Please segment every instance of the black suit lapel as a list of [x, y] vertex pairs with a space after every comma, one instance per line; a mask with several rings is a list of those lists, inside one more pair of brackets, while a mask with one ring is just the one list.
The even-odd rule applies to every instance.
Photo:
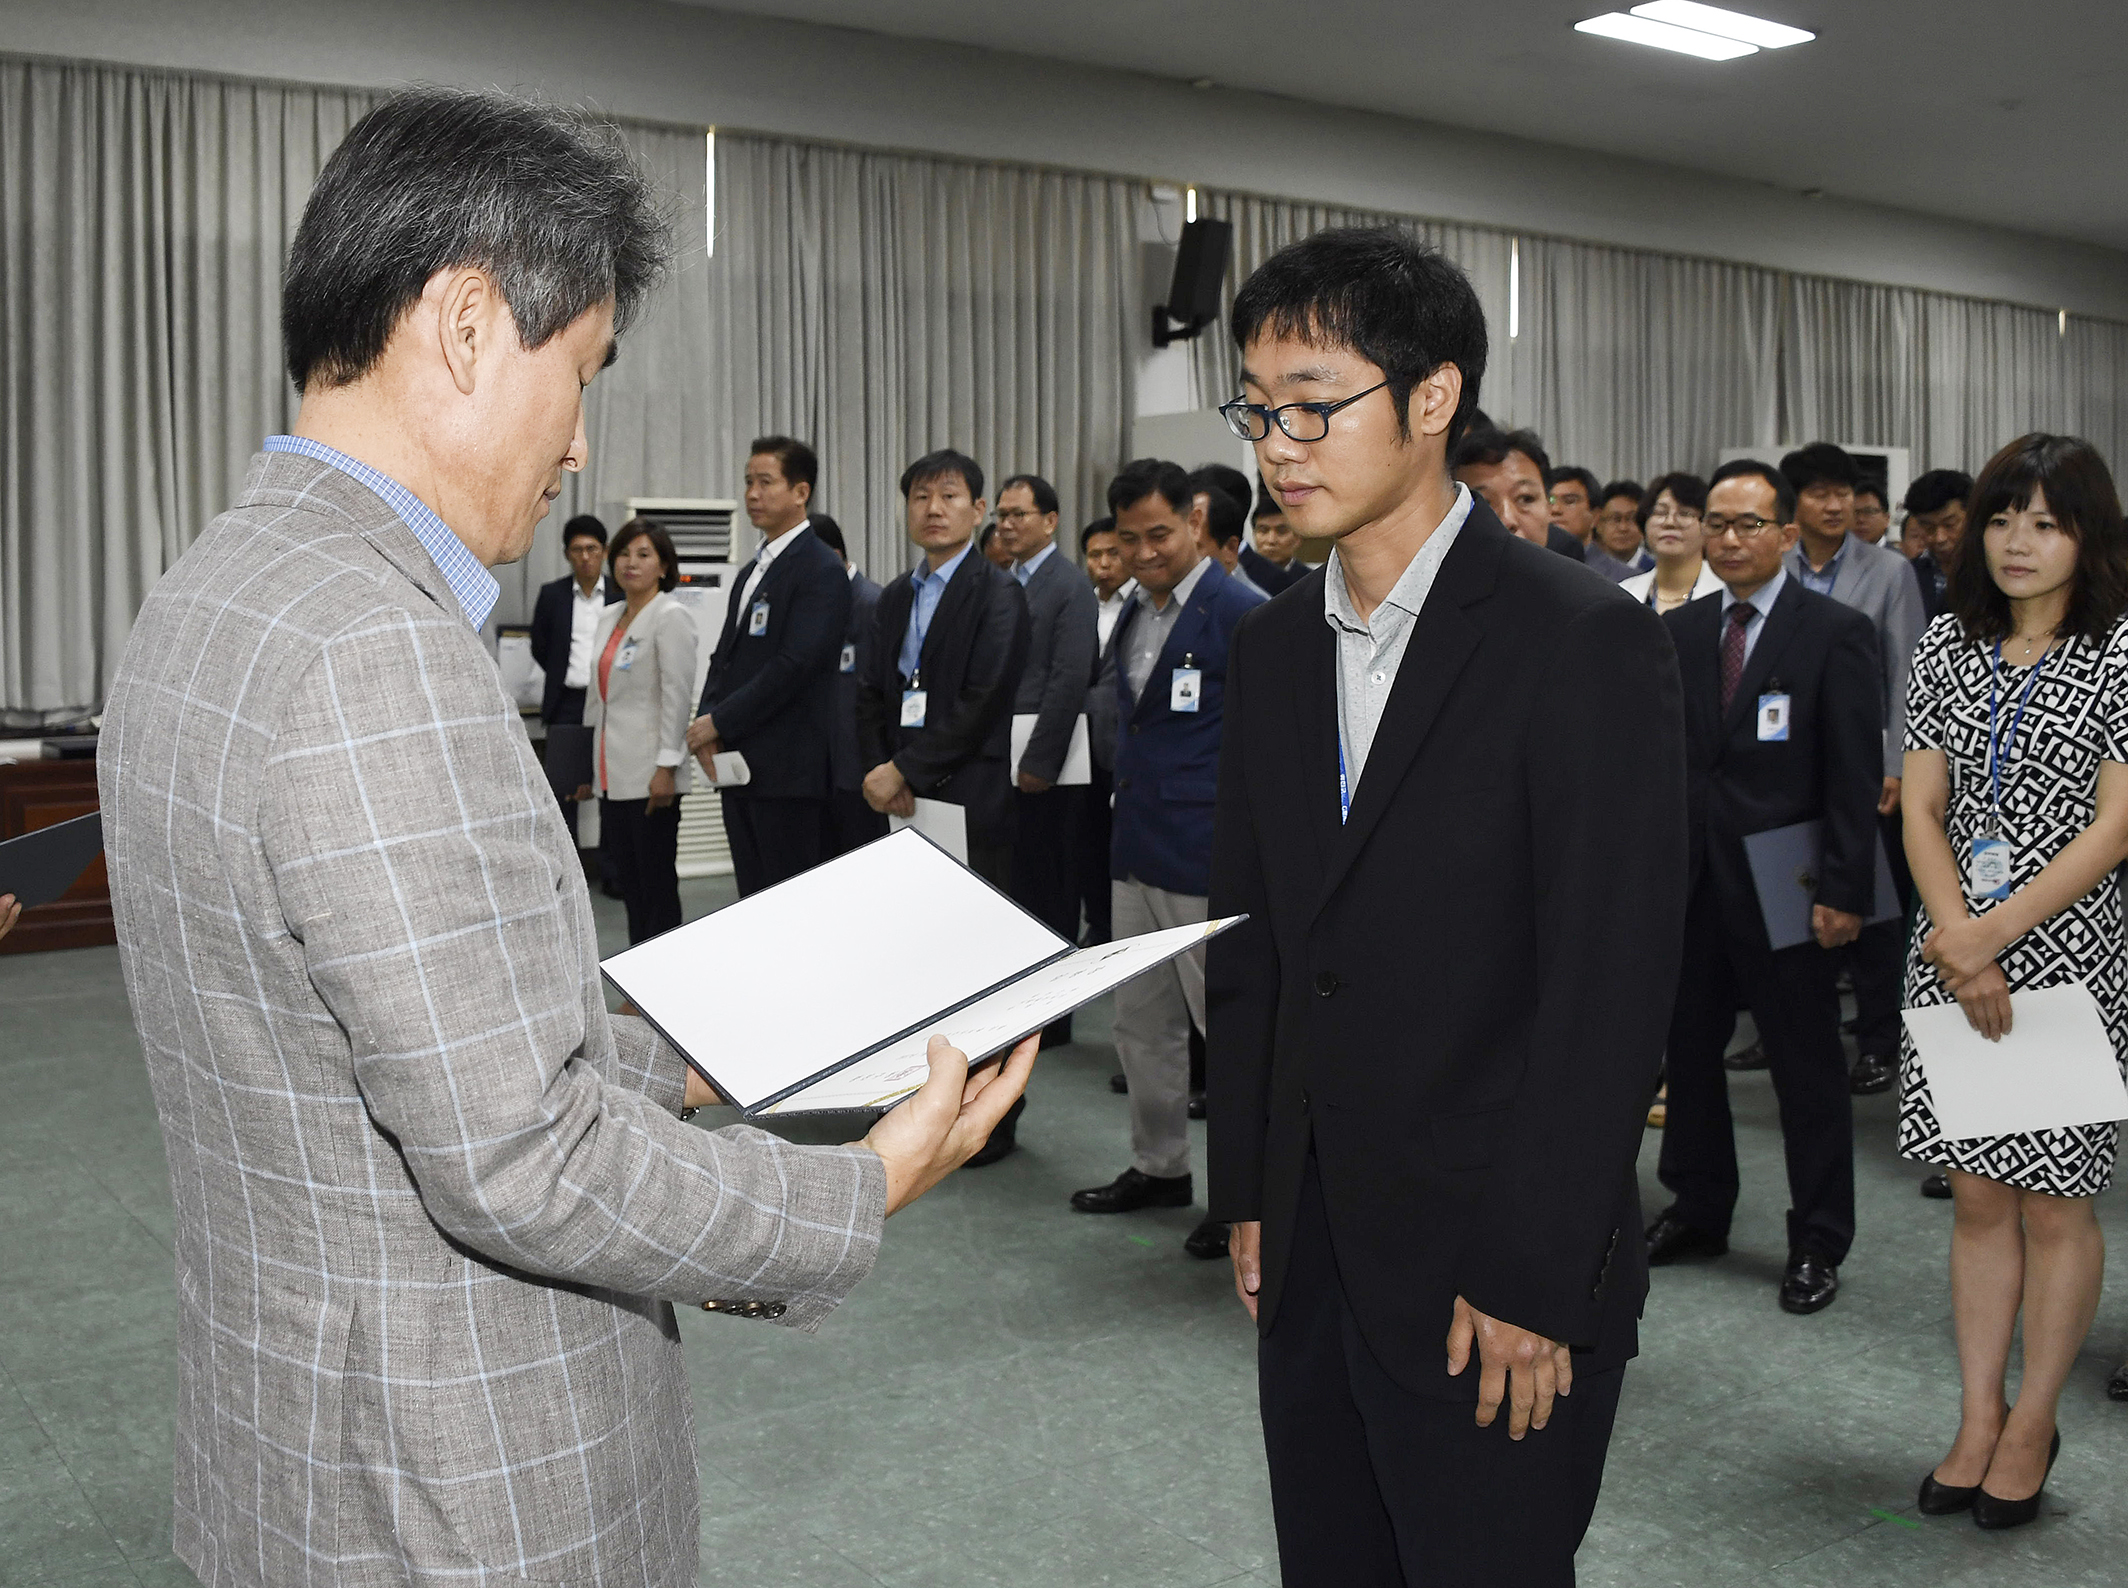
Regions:
[[919, 655], [919, 671], [928, 680], [934, 673], [936, 648], [944, 642], [941, 636], [954, 633], [964, 611], [980, 600], [986, 571], [994, 571], [979, 549], [971, 548], [949, 581], [927, 629]]
[[1177, 617], [1147, 678], [1146, 685], [1133, 710], [1133, 719], [1142, 715], [1156, 695], [1158, 682], [1181, 666], [1183, 657], [1199, 649], [1199, 642], [1208, 622], [1209, 593], [1207, 588], [1214, 571], [1208, 568]]
[[1313, 845], [1317, 873], [1325, 874], [1341, 837], [1338, 794], [1339, 728], [1337, 717], [1336, 641], [1326, 621], [1309, 622], [1296, 666], [1288, 675], [1292, 740], [1298, 755], [1297, 781], [1302, 793], [1302, 825]]
[[1694, 599], [1671, 619], [1676, 640], [1687, 719], [1708, 742], [1719, 744], [1722, 713], [1719, 696], [1719, 647], [1721, 616], [1718, 596]]
[[1778, 595], [1772, 611], [1760, 620], [1762, 627], [1722, 721], [1724, 742], [1749, 717], [1784, 651], [1802, 624], [1803, 591], [1792, 574]]
[[[1482, 635], [1463, 608], [1491, 594], [1508, 534], [1481, 502], [1475, 502], [1416, 619], [1346, 821], [1331, 848], [1316, 912], [1320, 912], [1386, 811]], [[1335, 721], [1337, 704], [1334, 678], [1323, 708]]]
[[729, 657], [735, 645], [742, 617], [739, 598], [758, 561], [758, 554], [742, 567], [734, 579], [724, 621], [712, 659], [713, 666], [721, 666]]

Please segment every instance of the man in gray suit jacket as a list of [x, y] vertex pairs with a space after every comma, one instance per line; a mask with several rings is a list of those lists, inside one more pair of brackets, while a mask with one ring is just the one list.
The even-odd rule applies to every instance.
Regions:
[[[1883, 786], [1878, 808], [1882, 837], [1902, 904], [1908, 901], [1912, 885], [1905, 859], [1900, 808], [1905, 702], [1913, 652], [1927, 619], [1918, 578], [1904, 556], [1852, 533], [1854, 491], [1863, 476], [1853, 457], [1834, 444], [1818, 441], [1785, 456], [1779, 468], [1797, 492], [1798, 544], [1785, 555], [1786, 571], [1804, 586], [1869, 616], [1876, 628], [1879, 642], [1884, 730]], [[1867, 925], [1847, 954], [1857, 1002], [1857, 1056], [1850, 1087], [1859, 1096], [1888, 1090], [1898, 1077], [1906, 934], [1904, 918]]]
[[359, 121], [320, 174], [292, 248], [283, 297], [287, 363], [303, 399], [294, 435], [269, 438], [234, 504], [159, 581], [140, 611], [108, 699], [98, 770], [119, 949], [172, 1171], [178, 1324], [174, 1547], [213, 1588], [547, 1582], [691, 1588], [698, 1576], [696, 1451], [673, 1304], [814, 1330], [874, 1264], [884, 1219], [979, 1146], [1023, 1084], [1032, 1044], [987, 1088], [936, 1038], [931, 1084], [857, 1145], [805, 1148], [744, 1127], [704, 1133], [679, 1116], [715, 1096], [643, 1022], [606, 1013], [588, 895], [562, 819], [478, 632], [500, 593], [490, 568], [523, 556], [565, 473], [586, 462], [581, 399], [662, 266], [666, 231], [616, 132], [567, 113], [492, 96], [426, 89], [392, 99]]

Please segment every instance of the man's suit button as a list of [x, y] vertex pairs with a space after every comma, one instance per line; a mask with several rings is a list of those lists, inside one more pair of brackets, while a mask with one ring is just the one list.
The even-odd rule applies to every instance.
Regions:
[[772, 1320], [779, 1318], [784, 1315], [787, 1309], [786, 1304], [779, 1302], [769, 1303], [764, 1309], [763, 1316]]
[[1134, 723], [1129, 726], [1129, 731], [1131, 735], [1135, 736], [1139, 734], [1141, 725]]
[[1331, 997], [1339, 988], [1341, 984], [1335, 972], [1325, 970], [1317, 974], [1314, 984], [1317, 995], [1326, 998]]
[[716, 1312], [724, 1310], [725, 1304], [718, 1300], [708, 1300], [701, 1303], [702, 1310], [709, 1312]]
[[1311, 1106], [1311, 1101], [1309, 1092], [1304, 1087], [1300, 1094], [1300, 1100], [1301, 1106], [1304, 1112], [1308, 1111]]
[[1115, 787], [1119, 790], [1129, 789], [1131, 780], [1127, 776], [1117, 780]]

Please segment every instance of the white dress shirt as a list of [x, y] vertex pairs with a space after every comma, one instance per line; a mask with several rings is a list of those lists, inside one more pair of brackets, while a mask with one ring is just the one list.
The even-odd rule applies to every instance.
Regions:
[[1137, 589], [1136, 579], [1127, 579], [1112, 596], [1098, 598], [1097, 617], [1097, 648], [1104, 651], [1123, 609]]
[[793, 538], [808, 528], [810, 523], [808, 517], [792, 528], [763, 543], [758, 552], [748, 575], [737, 594], [733, 610], [742, 614], [742, 622], [752, 591], [764, 577], [772, 561], [792, 544]]
[[605, 576], [601, 573], [587, 597], [580, 583], [572, 580], [571, 640], [563, 685], [569, 689], [585, 689], [589, 686], [593, 643], [600, 616], [607, 604]]

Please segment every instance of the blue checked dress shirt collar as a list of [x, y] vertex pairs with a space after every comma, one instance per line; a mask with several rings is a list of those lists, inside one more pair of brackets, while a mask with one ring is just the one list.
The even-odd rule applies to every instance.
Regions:
[[1852, 539], [1849, 535], [1843, 538], [1839, 549], [1821, 570], [1811, 568], [1808, 556], [1797, 547], [1798, 576], [1804, 587], [1819, 594], [1830, 596]]
[[1023, 561], [1016, 561], [1012, 568], [1013, 576], [1022, 587], [1026, 587], [1033, 574], [1056, 549], [1054, 539], [1033, 556]]
[[266, 438], [263, 451], [300, 455], [327, 464], [367, 487], [391, 508], [434, 560], [468, 622], [477, 630], [484, 625], [499, 600], [500, 584], [456, 535], [425, 503], [394, 479], [322, 443], [304, 437], [277, 435]]
[[909, 577], [914, 589], [914, 597], [897, 664], [901, 677], [906, 680], [915, 678], [925, 637], [947, 586], [974, 546], [972, 538], [956, 556], [934, 571], [929, 568], [928, 559], [918, 564]]

